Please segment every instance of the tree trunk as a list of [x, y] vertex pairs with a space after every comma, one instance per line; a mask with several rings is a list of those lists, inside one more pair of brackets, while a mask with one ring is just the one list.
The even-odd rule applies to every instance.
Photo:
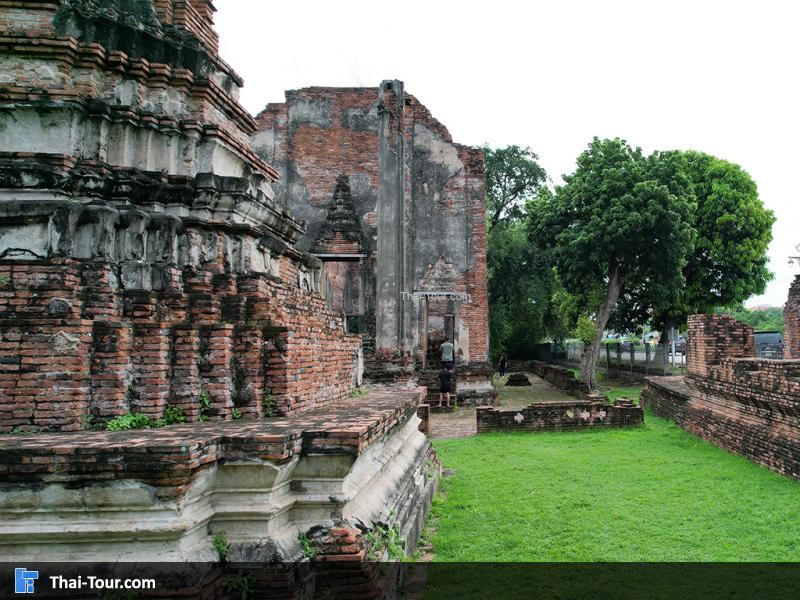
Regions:
[[665, 317], [660, 337], [659, 343], [668, 346], [669, 342], [669, 337], [671, 330], [676, 324], [675, 317]]
[[584, 349], [584, 353], [580, 373], [580, 380], [589, 385], [590, 389], [594, 388], [596, 384], [595, 371], [601, 343], [606, 326], [618, 299], [621, 287], [621, 279], [618, 266], [614, 266], [611, 271], [606, 295], [598, 311], [595, 323], [596, 330], [594, 339], [590, 346]]

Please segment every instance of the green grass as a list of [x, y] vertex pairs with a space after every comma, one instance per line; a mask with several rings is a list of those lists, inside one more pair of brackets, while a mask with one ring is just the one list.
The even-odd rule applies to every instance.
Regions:
[[565, 433], [489, 434], [434, 442], [444, 466], [455, 472], [442, 483], [444, 496], [436, 499], [432, 513], [436, 529], [433, 541], [437, 561], [800, 561], [800, 484], [697, 439], [669, 422], [649, 414], [643, 428]]

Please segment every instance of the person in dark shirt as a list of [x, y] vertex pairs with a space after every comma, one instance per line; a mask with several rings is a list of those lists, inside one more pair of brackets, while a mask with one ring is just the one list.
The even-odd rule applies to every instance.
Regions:
[[507, 366], [507, 358], [505, 353], [503, 353], [500, 358], [499, 363], [499, 373], [500, 377], [504, 377], [505, 375], [506, 370]]
[[448, 366], [444, 366], [438, 375], [440, 383], [439, 398], [440, 406], [446, 400], [445, 406], [451, 406], [451, 398], [452, 374]]

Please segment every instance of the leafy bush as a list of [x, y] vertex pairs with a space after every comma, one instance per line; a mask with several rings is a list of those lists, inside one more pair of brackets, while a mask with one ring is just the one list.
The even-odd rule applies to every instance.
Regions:
[[246, 600], [254, 590], [256, 583], [255, 578], [251, 575], [241, 575], [237, 576], [230, 576], [223, 580], [222, 585], [229, 594], [238, 593], [241, 600]]
[[210, 395], [206, 390], [202, 390], [199, 395], [198, 399], [199, 405], [199, 422], [205, 422], [209, 420], [209, 416], [208, 414], [210, 409], [211, 403]]
[[116, 417], [108, 422], [105, 427], [109, 431], [116, 431], [149, 428], [151, 425], [151, 420], [147, 415], [129, 413]]
[[396, 560], [402, 559], [405, 555], [403, 542], [398, 527], [388, 528], [382, 525], [378, 525], [364, 536], [368, 546], [368, 558], [371, 560], [376, 560], [381, 556]]
[[262, 399], [262, 403], [263, 415], [266, 417], [272, 417], [275, 412], [275, 400], [271, 393], [265, 393]]
[[309, 559], [313, 559], [317, 554], [316, 550], [313, 546], [311, 541], [305, 533], [301, 532], [298, 535], [298, 540], [301, 545], [301, 549], [303, 556]]
[[167, 406], [162, 417], [152, 422], [151, 426], [156, 428], [187, 422], [182, 407]]

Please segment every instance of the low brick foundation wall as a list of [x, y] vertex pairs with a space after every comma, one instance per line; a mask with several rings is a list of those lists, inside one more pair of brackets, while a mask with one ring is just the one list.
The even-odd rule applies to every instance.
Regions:
[[478, 433], [506, 431], [512, 432], [525, 431], [569, 431], [601, 427], [621, 427], [641, 425], [644, 421], [642, 408], [625, 401], [619, 401], [614, 404], [602, 401], [585, 400], [581, 401], [549, 402], [534, 403], [520, 410], [505, 410], [489, 407], [478, 407], [476, 415]]
[[641, 405], [650, 409], [658, 416], [676, 421], [679, 425], [684, 426], [686, 406], [690, 399], [689, 390], [683, 377], [666, 376], [668, 377], [652, 377], [647, 379], [640, 398]]
[[753, 329], [725, 315], [694, 315], [689, 318], [689, 374], [684, 378], [649, 378], [641, 400], [657, 415], [672, 419], [681, 427], [703, 439], [785, 475], [800, 479], [800, 360], [767, 360], [754, 357]]
[[584, 397], [589, 393], [589, 389], [587, 385], [579, 381], [571, 370], [565, 367], [554, 365], [539, 361], [531, 361], [531, 368], [534, 373], [564, 392], [577, 397]]
[[[303, 559], [297, 532], [313, 532], [347, 523], [369, 528], [379, 523], [397, 530], [413, 553], [438, 481], [438, 463], [429, 441], [419, 430], [418, 408], [425, 395], [424, 388], [375, 388], [366, 397], [342, 401], [295, 417], [184, 424], [157, 429], [0, 436], [0, 560], [102, 561], [113, 555], [123, 561], [216, 562], [211, 539], [220, 533], [230, 542], [230, 561], [293, 561]], [[80, 513], [67, 527], [64, 515]]]
[[[673, 420], [681, 427], [705, 440], [785, 475], [800, 479], [800, 379], [794, 376], [800, 372], [800, 361], [780, 361], [749, 359], [725, 359], [713, 378], [690, 376], [678, 383], [678, 378], [650, 378], [642, 395], [642, 402], [657, 415]], [[781, 379], [785, 382], [783, 386], [777, 385]]]

